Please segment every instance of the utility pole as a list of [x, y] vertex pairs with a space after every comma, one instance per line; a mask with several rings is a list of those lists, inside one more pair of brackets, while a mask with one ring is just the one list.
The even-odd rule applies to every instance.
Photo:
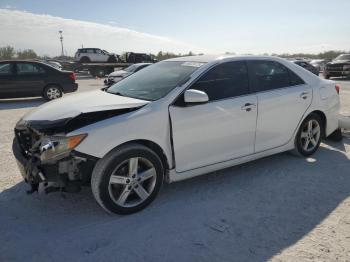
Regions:
[[61, 56], [64, 56], [63, 41], [63, 34], [62, 36], [63, 31], [61, 30], [59, 30], [60, 38], [59, 37], [61, 44]]

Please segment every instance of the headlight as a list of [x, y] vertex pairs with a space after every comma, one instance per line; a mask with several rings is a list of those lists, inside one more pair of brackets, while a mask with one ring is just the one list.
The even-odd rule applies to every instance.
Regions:
[[344, 65], [343, 68], [343, 70], [349, 70], [350, 69], [350, 65]]
[[46, 137], [42, 139], [40, 149], [41, 153], [40, 157], [41, 161], [49, 160], [55, 158], [61, 157], [65, 157], [67, 155], [76, 147], [80, 144], [87, 135], [88, 134], [81, 134], [79, 135], [67, 137], [61, 136], [56, 136]]

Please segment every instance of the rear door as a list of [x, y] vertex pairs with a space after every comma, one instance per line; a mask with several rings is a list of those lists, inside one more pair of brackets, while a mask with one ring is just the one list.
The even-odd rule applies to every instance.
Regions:
[[39, 64], [27, 62], [16, 62], [16, 86], [17, 92], [21, 94], [21, 96], [33, 96], [42, 95], [43, 89], [45, 85], [46, 81], [46, 72], [43, 66]]
[[8, 98], [15, 97], [16, 93], [16, 84], [15, 79], [14, 68], [13, 63], [9, 62], [2, 62], [4, 63], [0, 63], [0, 97], [3, 98]]
[[245, 61], [236, 61], [234, 62], [228, 62], [218, 65], [205, 74], [195, 83], [189, 88], [204, 91], [208, 96], [210, 101], [204, 104], [188, 105], [183, 103], [183, 96], [177, 102], [169, 108], [172, 127], [176, 167], [176, 172], [181, 172], [225, 161], [254, 153], [254, 144], [257, 110], [257, 100], [255, 94], [250, 94], [248, 73]]
[[255, 152], [259, 152], [284, 145], [291, 139], [297, 127], [305, 112], [310, 105], [312, 100], [312, 88], [303, 81], [300, 77], [280, 63], [274, 61], [262, 60], [248, 62], [253, 86], [257, 95], [258, 103], [258, 113], [256, 135]]

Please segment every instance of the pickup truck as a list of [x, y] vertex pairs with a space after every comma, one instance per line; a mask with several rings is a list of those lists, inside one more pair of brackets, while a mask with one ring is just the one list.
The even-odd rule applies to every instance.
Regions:
[[328, 79], [332, 77], [350, 77], [350, 54], [341, 54], [332, 61], [326, 64], [326, 66], [324, 72], [324, 76], [327, 80]]

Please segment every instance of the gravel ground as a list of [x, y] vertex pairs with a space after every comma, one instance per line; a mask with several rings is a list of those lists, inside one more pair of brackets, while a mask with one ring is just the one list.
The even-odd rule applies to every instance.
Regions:
[[[86, 188], [79, 194], [54, 193], [47, 195], [35, 194], [28, 196], [24, 193], [27, 187], [22, 181], [11, 151], [14, 125], [22, 115], [44, 102], [41, 98], [0, 101], [0, 255], [0, 261], [268, 261], [350, 261], [350, 178], [349, 174], [350, 138], [346, 137], [339, 143], [326, 141], [313, 157], [307, 159], [294, 157], [287, 153], [280, 154], [212, 174], [165, 186], [154, 203], [142, 212], [128, 216], [112, 216], [107, 214], [95, 203], [90, 189]], [[350, 116], [350, 82], [339, 80], [341, 88], [342, 113]], [[103, 81], [81, 77], [79, 81], [80, 92], [101, 87]]]

